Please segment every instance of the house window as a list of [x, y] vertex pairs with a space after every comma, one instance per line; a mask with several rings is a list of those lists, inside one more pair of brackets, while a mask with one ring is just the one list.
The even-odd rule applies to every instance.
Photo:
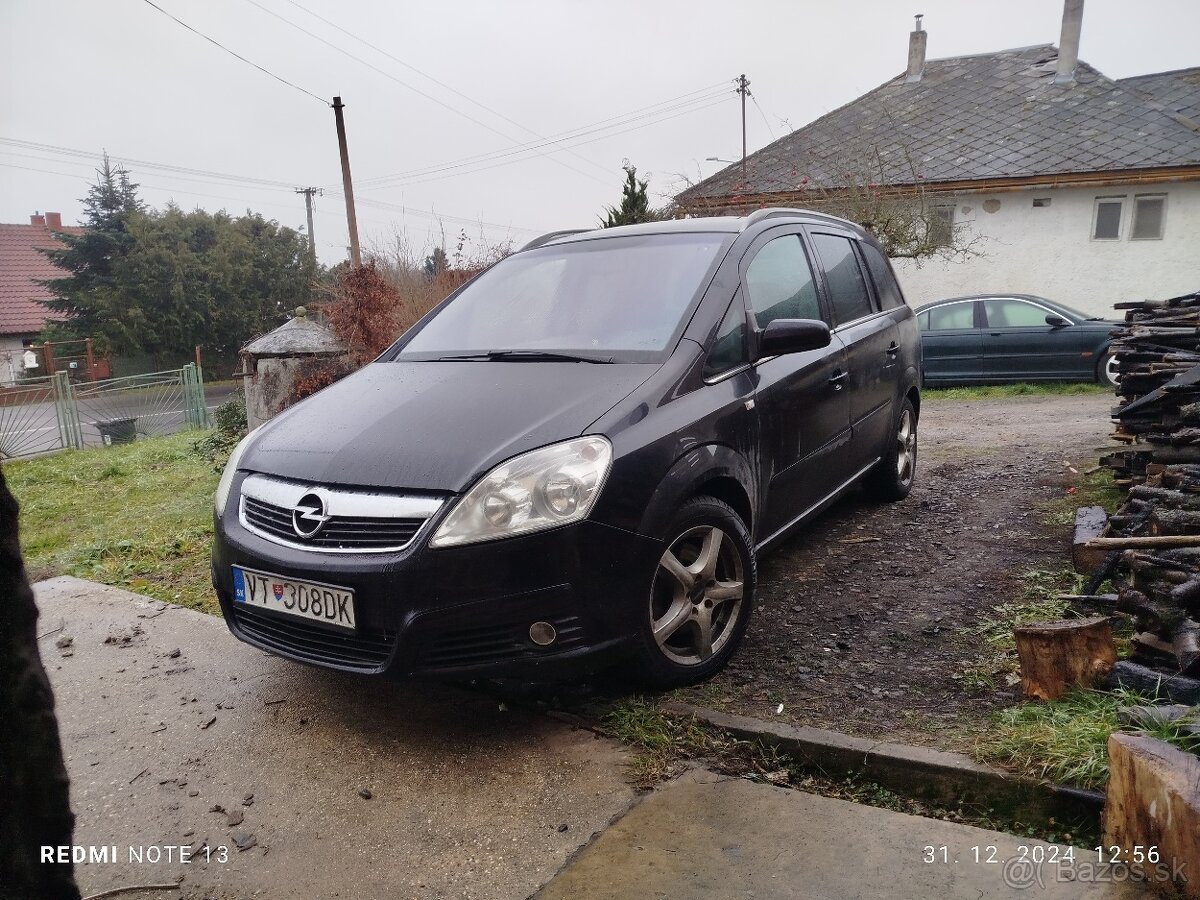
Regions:
[[1092, 236], [1093, 240], [1119, 240], [1121, 223], [1124, 201], [1124, 197], [1096, 198], [1094, 219]]
[[930, 207], [928, 221], [928, 236], [930, 245], [934, 247], [947, 247], [953, 243], [953, 231], [955, 206], [951, 204], [938, 204]]
[[1131, 235], [1131, 240], [1145, 240], [1162, 239], [1165, 215], [1165, 205], [1166, 195], [1140, 195], [1135, 197]]

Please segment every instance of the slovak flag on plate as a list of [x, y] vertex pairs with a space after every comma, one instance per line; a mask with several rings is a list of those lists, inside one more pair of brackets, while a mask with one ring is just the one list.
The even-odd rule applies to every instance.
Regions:
[[277, 600], [281, 600], [284, 592], [284, 588], [282, 584], [277, 583], [273, 583], [272, 588], [274, 596]]

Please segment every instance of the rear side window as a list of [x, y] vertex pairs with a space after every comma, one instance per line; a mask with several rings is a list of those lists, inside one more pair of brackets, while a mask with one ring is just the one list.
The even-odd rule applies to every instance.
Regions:
[[1046, 310], [1029, 303], [1013, 299], [995, 299], [984, 301], [988, 326], [993, 328], [1016, 327], [1045, 326]]
[[871, 244], [860, 241], [859, 245], [875, 286], [877, 296], [883, 310], [893, 309], [904, 305], [904, 301], [898, 285], [886, 258], [881, 251]]
[[813, 241], [825, 269], [836, 326], [870, 315], [875, 312], [864, 275], [849, 239], [835, 235], [813, 234]]
[[793, 234], [771, 240], [760, 249], [748, 267], [745, 279], [751, 305], [759, 328], [763, 328], [776, 319], [821, 319], [821, 314], [812, 272], [800, 236]]
[[928, 331], [969, 329], [974, 327], [974, 302], [963, 302], [935, 308], [928, 311]]

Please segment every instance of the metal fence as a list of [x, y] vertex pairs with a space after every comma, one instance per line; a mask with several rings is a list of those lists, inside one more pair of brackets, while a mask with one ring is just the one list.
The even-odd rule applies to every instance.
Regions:
[[145, 437], [167, 434], [184, 429], [209, 427], [213, 422], [205, 405], [202, 374], [193, 363], [179, 369], [78, 384], [72, 383], [66, 371], [47, 378], [26, 379], [16, 386], [0, 388], [0, 459], [34, 455], [69, 448], [126, 443]]

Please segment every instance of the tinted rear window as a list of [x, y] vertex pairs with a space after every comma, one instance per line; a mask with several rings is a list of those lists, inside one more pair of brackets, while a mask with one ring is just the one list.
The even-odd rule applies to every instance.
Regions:
[[814, 234], [812, 238], [825, 270], [836, 324], [840, 325], [873, 314], [874, 309], [862, 270], [848, 238], [825, 234]]
[[508, 257], [469, 284], [407, 343], [399, 358], [435, 358], [439, 355], [502, 350], [534, 350], [603, 353], [628, 361], [653, 358], [666, 349], [729, 235], [714, 233], [688, 233], [589, 240], [538, 249]]
[[872, 277], [881, 306], [885, 310], [899, 307], [904, 305], [903, 298], [885, 255], [873, 245], [862, 241], [859, 245]]

